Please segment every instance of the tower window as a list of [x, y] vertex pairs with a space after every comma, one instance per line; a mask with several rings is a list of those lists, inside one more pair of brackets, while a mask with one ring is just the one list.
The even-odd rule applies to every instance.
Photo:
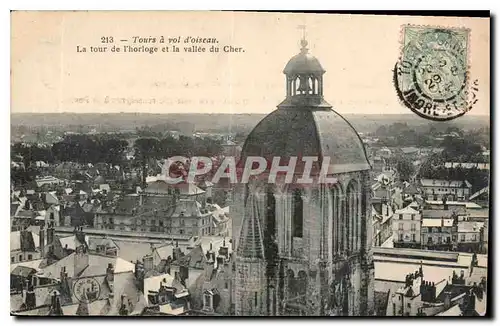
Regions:
[[267, 210], [266, 214], [267, 220], [266, 231], [267, 239], [271, 241], [271, 237], [275, 235], [276, 228], [275, 221], [276, 203], [272, 189], [269, 188], [267, 192]]
[[303, 202], [301, 190], [297, 189], [293, 191], [293, 226], [292, 224], [293, 230], [293, 237], [297, 237], [302, 238], [303, 236]]

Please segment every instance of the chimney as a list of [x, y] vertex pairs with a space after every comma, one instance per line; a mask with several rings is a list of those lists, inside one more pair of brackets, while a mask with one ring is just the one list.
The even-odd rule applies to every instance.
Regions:
[[444, 306], [445, 310], [449, 309], [451, 306], [451, 292], [449, 291], [445, 291], [444, 294]]
[[124, 293], [121, 297], [121, 307], [119, 311], [119, 315], [123, 316], [127, 316], [128, 314], [128, 310], [127, 306], [128, 302], [127, 301], [126, 296]]
[[36, 296], [34, 290], [33, 284], [27, 280], [27, 287], [25, 297], [24, 296], [25, 302], [24, 301], [26, 309], [27, 311], [36, 307]]
[[211, 280], [212, 274], [214, 270], [214, 266], [215, 262], [212, 255], [210, 253], [209, 256], [206, 262], [205, 267], [205, 275], [206, 281], [207, 281]]
[[65, 266], [61, 267], [60, 276], [60, 278], [61, 282], [65, 280], [66, 280], [67, 277], [66, 268]]
[[143, 257], [143, 263], [145, 271], [149, 271], [154, 269], [153, 256], [151, 255], [147, 255]]
[[223, 256], [219, 256], [216, 258], [217, 264], [217, 269], [222, 268], [222, 267], [224, 263], [224, 258]]
[[82, 244], [76, 248], [76, 250], [74, 254], [74, 276], [77, 277], [89, 266], [89, 256], [86, 249], [84, 245]]
[[55, 233], [54, 227], [54, 223], [52, 222], [50, 222], [47, 231], [47, 245], [52, 245], [52, 244], [54, 240], [54, 231]]
[[60, 316], [64, 315], [62, 309], [60, 299], [60, 295], [58, 291], [56, 290], [55, 289], [52, 293], [51, 301], [51, 305], [49, 313], [49, 316]]
[[45, 231], [43, 223], [40, 227], [39, 234], [39, 245], [41, 256], [41, 258], [44, 258], [45, 256]]
[[75, 236], [78, 241], [87, 248], [88, 248], [88, 244], [86, 242], [86, 236], [82, 226], [81, 228], [81, 226], [77, 228], [75, 232]]
[[436, 298], [436, 287], [434, 282], [431, 283], [433, 284], [429, 286], [429, 300], [430, 302], [434, 302]]
[[106, 274], [105, 279], [111, 291], [112, 292], [113, 292], [114, 278], [114, 268], [112, 264], [110, 263], [109, 263], [106, 270]]

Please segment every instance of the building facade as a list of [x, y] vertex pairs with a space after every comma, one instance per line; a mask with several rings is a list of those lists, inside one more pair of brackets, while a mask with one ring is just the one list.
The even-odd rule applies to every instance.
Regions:
[[472, 185], [466, 180], [462, 181], [454, 180], [445, 180], [425, 179], [421, 179], [420, 184], [423, 190], [426, 197], [431, 200], [443, 200], [443, 198], [450, 200], [457, 201], [467, 201], [471, 193], [472, 189]]
[[393, 237], [394, 247], [419, 248], [421, 243], [421, 216], [420, 212], [416, 210], [409, 206], [405, 207], [405, 208], [395, 211], [393, 218]]

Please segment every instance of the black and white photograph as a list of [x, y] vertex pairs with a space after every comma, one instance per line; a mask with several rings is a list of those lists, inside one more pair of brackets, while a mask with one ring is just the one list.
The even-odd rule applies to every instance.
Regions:
[[490, 218], [491, 121], [490, 114], [490, 15], [489, 11], [460, 16], [444, 15], [223, 11], [11, 11], [10, 44], [10, 316], [219, 317], [490, 317], [488, 285]]

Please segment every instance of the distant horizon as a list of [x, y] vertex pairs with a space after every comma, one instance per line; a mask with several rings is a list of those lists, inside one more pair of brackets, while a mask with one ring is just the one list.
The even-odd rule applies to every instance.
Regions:
[[[175, 114], [190, 115], [254, 115], [267, 115], [273, 111], [267, 113], [257, 112], [236, 112], [232, 113], [222, 112], [142, 112], [138, 111], [122, 112], [109, 112], [89, 111], [85, 112], [67, 111], [59, 111], [61, 112], [53, 111], [47, 112], [25, 111], [21, 111], [19, 112], [11, 112], [10, 115], [26, 115], [30, 114], [37, 115], [62, 114], [76, 114], [80, 115], [93, 114], [106, 114], [110, 115], [129, 114], [161, 115], [171, 115]], [[390, 112], [386, 113], [374, 113], [370, 112], [364, 113], [349, 112], [341, 113], [337, 111], [336, 112], [342, 115], [389, 115], [393, 116], [398, 115], [412, 115], [419, 118], [414, 112], [401, 113]], [[471, 112], [465, 114], [464, 116], [486, 117], [490, 117], [490, 114], [476, 114], [472, 113], [473, 109]]]

